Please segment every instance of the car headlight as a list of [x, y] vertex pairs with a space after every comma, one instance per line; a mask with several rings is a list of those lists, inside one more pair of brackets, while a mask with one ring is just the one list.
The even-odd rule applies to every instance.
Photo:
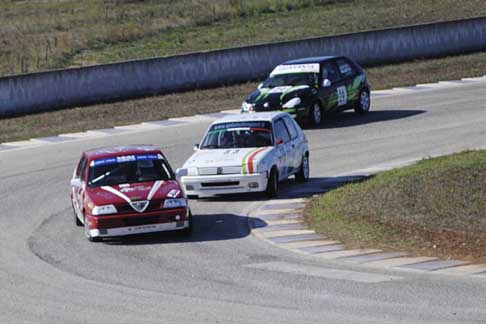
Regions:
[[196, 167], [190, 167], [188, 168], [181, 168], [176, 170], [176, 177], [180, 179], [181, 178], [185, 176], [196, 176], [198, 175], [198, 171]]
[[301, 104], [302, 101], [301, 98], [297, 97], [294, 98], [286, 102], [283, 106], [283, 108], [293, 108], [300, 104]]
[[247, 103], [249, 102], [244, 101], [242, 104], [241, 108], [241, 112], [252, 112], [254, 111], [254, 107], [253, 104]]
[[163, 208], [180, 208], [185, 207], [187, 206], [187, 202], [185, 198], [169, 198], [164, 200]]
[[94, 206], [91, 213], [92, 215], [96, 216], [100, 215], [113, 214], [117, 213], [117, 210], [114, 205], [105, 205], [101, 206]]

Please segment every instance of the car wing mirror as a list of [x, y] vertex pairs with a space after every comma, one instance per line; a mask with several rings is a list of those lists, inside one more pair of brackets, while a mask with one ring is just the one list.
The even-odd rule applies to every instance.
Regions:
[[277, 139], [276, 143], [277, 145], [278, 146], [284, 143], [283, 139]]
[[81, 188], [83, 187], [83, 184], [81, 180], [79, 179], [81, 178], [75, 178], [71, 179], [71, 183], [70, 181], [72, 187]]
[[323, 80], [322, 85], [324, 87], [330, 87], [331, 85], [332, 84], [330, 80], [326, 78], [326, 79]]
[[196, 151], [199, 150], [199, 144], [195, 144], [193, 148], [195, 152]]

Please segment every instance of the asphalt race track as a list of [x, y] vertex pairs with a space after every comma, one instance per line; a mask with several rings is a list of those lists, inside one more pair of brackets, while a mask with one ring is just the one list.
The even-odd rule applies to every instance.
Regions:
[[[376, 270], [294, 253], [269, 244], [249, 233], [246, 214], [263, 202], [258, 196], [234, 197], [224, 199], [191, 201], [195, 222], [195, 233], [188, 240], [171, 233], [97, 243], [87, 242], [80, 228], [75, 227], [69, 199], [69, 180], [82, 150], [106, 145], [148, 143], [160, 144], [175, 169], [191, 154], [193, 144], [198, 142], [208, 125], [208, 121], [173, 127], [163, 127], [127, 134], [0, 152], [0, 323], [300, 323], [486, 323], [486, 277], [468, 277], [424, 274], [411, 271]], [[316, 180], [382, 164], [476, 148], [486, 147], [486, 82], [465, 82], [454, 86], [439, 86], [428, 89], [395, 91], [392, 95], [380, 94], [373, 98], [372, 111], [365, 117], [350, 112], [328, 119], [320, 129], [306, 130], [311, 149], [311, 176]], [[298, 186], [290, 179], [283, 189], [291, 193]]]

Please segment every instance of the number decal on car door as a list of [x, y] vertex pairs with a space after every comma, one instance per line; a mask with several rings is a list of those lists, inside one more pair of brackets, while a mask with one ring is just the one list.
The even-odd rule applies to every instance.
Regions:
[[347, 101], [347, 92], [345, 86], [341, 86], [337, 88], [338, 98], [338, 106], [341, 106], [346, 105]]

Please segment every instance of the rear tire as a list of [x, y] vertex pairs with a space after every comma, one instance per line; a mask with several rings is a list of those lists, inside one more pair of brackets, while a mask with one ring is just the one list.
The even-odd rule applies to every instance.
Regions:
[[362, 89], [359, 95], [359, 101], [356, 106], [355, 108], [355, 112], [359, 114], [365, 114], [370, 110], [371, 102], [369, 90], [365, 89]]
[[191, 212], [189, 212], [189, 227], [185, 228], [181, 230], [180, 231], [181, 235], [186, 236], [190, 236], [192, 234], [193, 230], [193, 217]]
[[276, 196], [278, 191], [278, 173], [277, 168], [273, 167], [270, 173], [265, 192], [267, 196], [267, 197], [271, 198]]
[[301, 182], [306, 182], [309, 180], [310, 170], [310, 166], [308, 154], [305, 154], [302, 158], [301, 164], [299, 170], [295, 175], [295, 177], [296, 181]]

